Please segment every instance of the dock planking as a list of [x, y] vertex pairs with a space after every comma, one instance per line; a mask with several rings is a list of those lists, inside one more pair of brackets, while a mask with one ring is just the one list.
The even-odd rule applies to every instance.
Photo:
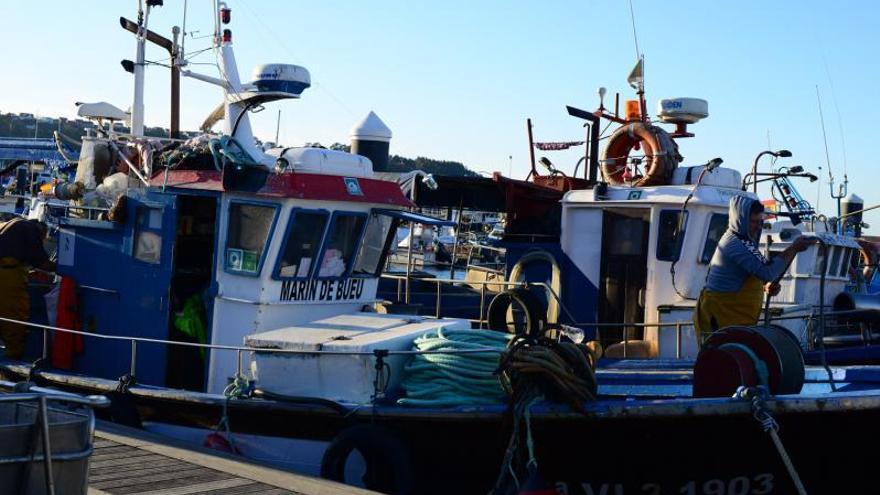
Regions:
[[90, 461], [88, 495], [237, 495], [241, 494], [284, 495], [369, 494], [373, 492], [328, 481], [311, 478], [245, 462], [235, 456], [218, 454], [206, 449], [195, 448], [142, 431], [99, 422], [94, 439], [94, 451]]

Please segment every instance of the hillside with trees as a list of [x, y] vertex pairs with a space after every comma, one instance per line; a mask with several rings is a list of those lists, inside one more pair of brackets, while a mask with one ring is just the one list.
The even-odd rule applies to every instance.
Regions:
[[[58, 131], [64, 136], [77, 140], [86, 135], [87, 131], [95, 128], [95, 124], [87, 120], [61, 118], [39, 117], [29, 113], [0, 113], [0, 137], [43, 138], [53, 138], [53, 131]], [[413, 170], [422, 170], [435, 175], [456, 176], [477, 176], [478, 174], [470, 170], [461, 163], [456, 161], [434, 159], [425, 157], [409, 158], [397, 155], [391, 155], [389, 159], [389, 172], [407, 172]], [[168, 129], [157, 127], [146, 127], [145, 134], [152, 137], [166, 137], [169, 133]], [[335, 143], [328, 147], [331, 149], [350, 152], [350, 145], [340, 143]], [[183, 131], [183, 136], [187, 138], [197, 136], [201, 132]], [[323, 147], [320, 143], [306, 143], [306, 146]], [[119, 124], [120, 131], [126, 128]], [[75, 142], [68, 141], [72, 146]]]

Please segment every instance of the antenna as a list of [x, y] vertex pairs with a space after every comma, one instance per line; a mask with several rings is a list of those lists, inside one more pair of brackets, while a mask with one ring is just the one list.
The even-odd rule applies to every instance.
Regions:
[[279, 146], [279, 137], [280, 125], [281, 109], [279, 108], [278, 110], [276, 127], [275, 144], [277, 146]]
[[841, 213], [841, 199], [846, 196], [847, 184], [847, 180], [845, 176], [844, 181], [838, 188], [838, 193], [835, 195], [834, 182], [834, 178], [832, 173], [828, 148], [827, 141], [827, 137], [822, 109], [821, 100], [817, 84], [816, 87], [817, 100], [819, 109], [820, 121], [822, 128], [824, 145], [825, 147], [826, 162], [828, 169], [830, 193], [832, 198], [837, 200], [837, 216], [839, 217]]

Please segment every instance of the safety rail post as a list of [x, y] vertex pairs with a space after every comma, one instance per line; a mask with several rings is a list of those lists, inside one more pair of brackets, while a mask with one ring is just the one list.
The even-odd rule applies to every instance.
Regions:
[[623, 331], [623, 341], [624, 345], [623, 350], [623, 357], [625, 360], [628, 356], [628, 342], [627, 327], [625, 322], [622, 327]]
[[42, 354], [42, 359], [46, 360], [47, 358], [48, 360], [48, 334], [49, 330], [47, 328], [43, 328]]
[[681, 322], [676, 322], [676, 359], [680, 359], [682, 350], [682, 327]]
[[484, 319], [485, 297], [485, 292], [486, 288], [485, 284], [481, 284], [480, 289], [480, 309], [479, 328], [483, 330]]
[[131, 342], [131, 347], [130, 370], [130, 376], [135, 378], [136, 374], [136, 362], [137, 344], [137, 340], [133, 339], [129, 342]]
[[436, 299], [436, 318], [440, 318], [441, 310], [440, 311], [441, 301], [441, 283], [440, 281], [436, 281], [437, 290]]
[[237, 376], [242, 376], [242, 350], [238, 348], [237, 353]]

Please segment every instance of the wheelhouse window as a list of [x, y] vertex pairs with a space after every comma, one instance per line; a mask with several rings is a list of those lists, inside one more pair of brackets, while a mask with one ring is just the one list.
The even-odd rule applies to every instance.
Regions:
[[369, 216], [360, 248], [354, 264], [354, 268], [351, 273], [356, 276], [369, 276], [378, 275], [384, 260], [385, 250], [389, 239], [388, 237], [396, 220], [388, 216], [373, 213]]
[[683, 212], [679, 210], [664, 210], [660, 212], [656, 252], [656, 259], [663, 261], [678, 261], [682, 248], [688, 216], [687, 212]]
[[728, 226], [729, 218], [727, 214], [713, 214], [710, 219], [707, 235], [702, 253], [700, 259], [700, 263], [705, 264], [709, 264], [714, 254], [720, 240]]
[[345, 276], [351, 272], [352, 262], [357, 251], [359, 243], [366, 221], [366, 215], [361, 213], [334, 213], [328, 233], [321, 255], [318, 268], [318, 278], [335, 278]]
[[134, 258], [140, 261], [153, 264], [158, 264], [161, 262], [162, 240], [161, 230], [162, 226], [162, 217], [163, 211], [161, 208], [139, 207], [137, 210], [136, 229], [133, 252]]
[[827, 275], [832, 277], [836, 276], [839, 268], [842, 255], [844, 248], [840, 246], [835, 246], [832, 248], [832, 252], [828, 268]]
[[317, 254], [329, 220], [329, 213], [324, 211], [295, 210], [292, 215], [289, 224], [284, 246], [276, 274], [281, 278], [308, 278], [312, 271]]
[[224, 266], [226, 271], [256, 276], [260, 272], [267, 244], [278, 210], [277, 206], [242, 203], [231, 203], [229, 210], [229, 214]]

